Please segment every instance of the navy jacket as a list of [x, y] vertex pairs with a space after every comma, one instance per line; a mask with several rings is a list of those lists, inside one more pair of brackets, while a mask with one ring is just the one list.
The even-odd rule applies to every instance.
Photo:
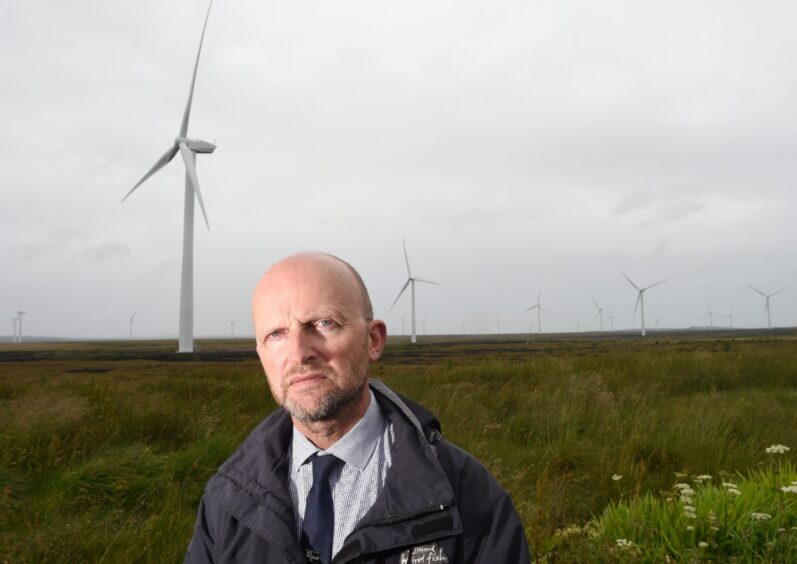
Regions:
[[[401, 398], [379, 380], [369, 380], [370, 385], [384, 414], [393, 424], [395, 439], [392, 449], [392, 463], [381, 495], [346, 540], [333, 562], [371, 564], [524, 564], [529, 562], [529, 553], [522, 525], [508, 495], [483, 466], [470, 455], [442, 438], [439, 422], [429, 411], [408, 399]], [[209, 481], [200, 504], [195, 530], [185, 558], [186, 563], [271, 563], [306, 564], [298, 539], [287, 477], [289, 465], [287, 454], [292, 432], [292, 422], [288, 413], [280, 408], [264, 420]]]

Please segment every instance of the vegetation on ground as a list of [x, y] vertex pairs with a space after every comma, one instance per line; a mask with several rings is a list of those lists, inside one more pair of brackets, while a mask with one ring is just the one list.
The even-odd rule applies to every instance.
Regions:
[[[797, 554], [797, 493], [789, 489], [797, 479], [793, 463], [797, 445], [797, 349], [793, 335], [772, 337], [573, 339], [490, 342], [443, 341], [412, 346], [393, 341], [381, 362], [372, 367], [372, 375], [430, 408], [442, 422], [444, 435], [478, 457], [509, 491], [524, 522], [535, 557], [547, 561], [724, 561], [791, 561]], [[172, 343], [30, 345], [29, 349], [0, 348], [0, 562], [181, 562], [204, 485], [217, 466], [275, 406], [250, 343], [200, 343], [204, 352], [190, 360], [171, 353]], [[773, 445], [792, 446], [792, 451], [765, 452]]]

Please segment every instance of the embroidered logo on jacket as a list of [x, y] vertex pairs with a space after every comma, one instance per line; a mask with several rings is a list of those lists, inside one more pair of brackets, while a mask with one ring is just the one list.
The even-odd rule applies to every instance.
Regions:
[[442, 547], [435, 543], [422, 545], [406, 550], [400, 554], [400, 564], [448, 564], [449, 560]]

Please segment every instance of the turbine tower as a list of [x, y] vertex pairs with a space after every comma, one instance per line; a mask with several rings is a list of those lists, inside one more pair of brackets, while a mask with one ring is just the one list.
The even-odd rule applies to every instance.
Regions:
[[235, 321], [230, 321], [230, 325], [231, 337], [234, 337], [234, 333]]
[[542, 333], [541, 332], [541, 312], [543, 312], [550, 317], [548, 313], [544, 308], [541, 303], [541, 288], [538, 292], [538, 296], [536, 304], [523, 311], [526, 312], [537, 309], [537, 320], [538, 334]]
[[137, 313], [138, 312], [134, 312], [132, 315], [129, 320], [129, 339], [133, 339], [133, 326], [135, 317]]
[[171, 146], [152, 167], [124, 197], [122, 203], [144, 182], [171, 161], [179, 151], [185, 166], [184, 221], [181, 284], [179, 315], [179, 336], [178, 353], [192, 353], [194, 349], [193, 344], [193, 246], [194, 224], [194, 197], [198, 200], [207, 228], [210, 228], [202, 197], [196, 170], [196, 153], [211, 153], [216, 149], [215, 145], [201, 140], [188, 138], [187, 133], [199, 60], [212, 2], [211, 0], [204, 23], [194, 67], [187, 103], [178, 135]]
[[11, 342], [14, 343], [16, 342], [17, 332], [17, 324], [18, 320], [16, 317], [12, 317], [14, 318], [11, 318], [12, 326], [12, 333]]
[[22, 337], [23, 315], [27, 312], [23, 311], [17, 311], [17, 338], [16, 343], [22, 343]]
[[641, 306], [641, 336], [646, 336], [645, 325], [644, 300], [644, 292], [651, 288], [667, 281], [667, 279], [652, 284], [643, 288], [639, 288], [631, 279], [622, 272], [619, 273], [638, 291], [638, 295], [632, 317], [636, 314], [637, 308]]
[[766, 312], [768, 328], [771, 329], [772, 327], [771, 321], [770, 302], [770, 298], [788, 289], [788, 287], [785, 287], [775, 292], [770, 294], [766, 294], [750, 284], [749, 287], [759, 294], [765, 298], [765, 312]]
[[391, 310], [409, 285], [411, 288], [411, 343], [416, 343], [416, 323], [415, 300], [415, 282], [420, 282], [438, 285], [438, 283], [416, 276], [412, 276], [404, 239], [402, 239], [408, 276], [407, 280], [391, 306]]
[[734, 318], [733, 313], [733, 308], [731, 305], [730, 312], [730, 313], [726, 315], [721, 316], [728, 319], [729, 317], [730, 327], [732, 330], [734, 328], [734, 324], [733, 322]]
[[603, 317], [602, 312], [607, 309], [600, 306], [594, 298], [593, 297], [593, 302], [597, 310], [596, 314], [595, 319], [599, 319], [600, 321], [599, 327], [601, 332], [603, 331]]

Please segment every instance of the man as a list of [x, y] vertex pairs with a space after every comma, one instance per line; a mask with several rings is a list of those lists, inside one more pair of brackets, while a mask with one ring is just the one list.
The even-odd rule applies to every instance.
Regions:
[[374, 319], [370, 299], [361, 278], [349, 264], [328, 254], [309, 253], [289, 257], [271, 267], [257, 285], [253, 299], [253, 316], [258, 353], [274, 398], [281, 407], [266, 418], [209, 481], [200, 505], [195, 531], [186, 556], [186, 562], [357, 563], [411, 564], [456, 563], [512, 564], [530, 562], [524, 532], [508, 495], [475, 459], [442, 438], [439, 423], [429, 411], [393, 392], [381, 382], [368, 379], [368, 364], [379, 359], [386, 342], [386, 323]]

